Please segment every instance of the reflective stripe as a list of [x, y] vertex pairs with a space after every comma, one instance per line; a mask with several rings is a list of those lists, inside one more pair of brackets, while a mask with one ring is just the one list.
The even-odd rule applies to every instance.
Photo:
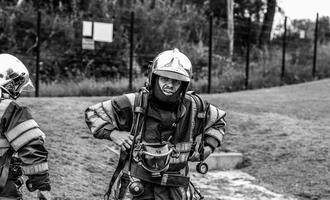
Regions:
[[170, 163], [171, 164], [173, 164], [182, 163], [188, 160], [189, 156], [189, 152], [184, 152], [186, 153], [180, 153], [178, 158], [172, 157], [171, 156]]
[[39, 127], [37, 123], [32, 119], [25, 121], [16, 126], [12, 129], [9, 131], [5, 133], [5, 135], [7, 138], [9, 142], [11, 142], [18, 137], [24, 132], [29, 130], [30, 129], [34, 128]]
[[106, 119], [107, 123], [111, 123], [114, 127], [118, 128], [118, 126], [116, 122], [116, 118], [115, 118], [113, 109], [112, 104], [112, 100], [109, 100], [102, 103], [102, 108], [103, 112], [107, 115], [108, 122]]
[[104, 112], [103, 105], [101, 105], [107, 103], [105, 102], [101, 102], [103, 103], [98, 103], [88, 108], [93, 111], [90, 113], [92, 114], [88, 113], [87, 112], [87, 116], [90, 117], [94, 116], [95, 115], [99, 118], [100, 118], [105, 121], [108, 121], [109, 119], [108, 115]]
[[11, 198], [5, 197], [1, 197], [1, 200], [17, 200], [17, 198]]
[[175, 149], [176, 151], [183, 152], [190, 152], [192, 144], [191, 142], [184, 142], [176, 144]]
[[10, 147], [10, 145], [7, 139], [5, 138], [0, 138], [0, 148]]
[[22, 170], [24, 175], [30, 175], [37, 174], [41, 172], [47, 171], [48, 169], [48, 163], [46, 162], [42, 163], [33, 165], [26, 166], [22, 166]]
[[190, 142], [193, 142], [193, 132], [195, 128], [195, 122], [196, 124], [195, 117], [195, 116], [197, 112], [197, 106], [195, 101], [192, 97], [188, 96], [190, 98], [191, 102], [191, 114], [190, 119], [191, 119], [190, 123], [191, 125], [189, 131], [190, 138]]
[[11, 142], [11, 146], [13, 147], [15, 151], [17, 151], [23, 146], [28, 143], [32, 140], [37, 138], [41, 136], [41, 137], [45, 138], [45, 134], [38, 128], [34, 128], [27, 131], [22, 134], [13, 141]]
[[1, 119], [8, 106], [12, 101], [13, 100], [5, 99], [4, 100], [0, 100], [0, 119]]
[[162, 177], [161, 181], [161, 185], [166, 185], [168, 178], [168, 174], [163, 174]]
[[118, 127], [117, 126], [116, 122], [112, 113], [112, 109], [111, 100], [96, 104], [87, 108], [86, 113], [85, 111], [86, 121], [90, 124], [89, 127], [90, 129], [92, 134], [94, 134], [101, 128], [105, 125], [109, 123], [111, 123], [114, 127]]
[[0, 148], [0, 157], [4, 155], [9, 148], [10, 147], [6, 148]]
[[214, 138], [215, 138], [221, 145], [222, 141], [224, 134], [220, 129], [209, 128], [205, 133], [205, 134]]
[[5, 152], [9, 149], [10, 145], [7, 139], [5, 138], [1, 138], [1, 135], [0, 137], [0, 156], [3, 156]]
[[209, 108], [209, 116], [208, 114], [209, 118], [208, 121], [205, 127], [205, 128], [209, 128], [210, 127], [219, 119], [225, 116], [225, 112], [219, 109], [212, 105], [210, 105]]
[[90, 117], [89, 119], [92, 123], [90, 127], [91, 131], [94, 134], [95, 133], [102, 127], [106, 124], [107, 124], [107, 122], [100, 118], [93, 116], [94, 117]]
[[136, 95], [136, 93], [128, 93], [130, 94], [125, 94], [125, 95], [128, 99], [130, 103], [132, 108], [134, 108], [134, 103]]
[[[5, 137], [4, 139], [2, 135], [0, 135], [0, 156], [3, 156], [8, 149], [9, 149], [10, 145], [7, 139]], [[13, 100], [5, 99], [0, 99], [0, 119], [1, 121], [2, 117], [4, 114], [7, 108], [12, 101]]]

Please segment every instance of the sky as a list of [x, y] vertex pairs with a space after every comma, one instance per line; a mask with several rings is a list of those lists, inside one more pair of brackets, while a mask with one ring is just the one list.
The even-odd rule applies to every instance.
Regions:
[[324, 16], [330, 16], [330, 1], [328, 0], [278, 0], [278, 5], [285, 11], [285, 15], [292, 20], [293, 19], [310, 19], [315, 20], [316, 18], [316, 13], [318, 12], [319, 13], [319, 17]]

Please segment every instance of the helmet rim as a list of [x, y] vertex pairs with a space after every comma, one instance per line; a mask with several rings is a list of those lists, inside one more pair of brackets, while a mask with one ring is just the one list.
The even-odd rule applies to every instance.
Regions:
[[177, 72], [164, 70], [158, 70], [154, 71], [154, 75], [155, 73], [156, 75], [172, 79], [181, 81], [186, 82], [190, 82], [190, 77]]

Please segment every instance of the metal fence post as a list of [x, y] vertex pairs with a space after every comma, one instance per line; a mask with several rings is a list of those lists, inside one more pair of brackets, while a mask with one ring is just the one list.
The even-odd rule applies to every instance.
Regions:
[[134, 44], [134, 13], [132, 10], [131, 14], [130, 27], [130, 54], [129, 71], [129, 90], [132, 90], [132, 82], [133, 66], [133, 58], [134, 46], [133, 48]]
[[284, 33], [283, 37], [282, 50], [282, 61], [281, 76], [281, 82], [283, 83], [285, 75], [285, 68], [286, 52], [286, 42], [287, 26], [287, 17], [285, 17], [284, 24]]
[[41, 17], [40, 8], [40, 4], [38, 0], [37, 7], [37, 34], [36, 54], [36, 70], [35, 91], [35, 97], [39, 97], [39, 82], [40, 64], [40, 25]]
[[213, 13], [211, 13], [209, 17], [209, 64], [208, 68], [209, 66], [208, 73], [208, 93], [212, 92], [211, 91], [211, 78], [212, 74], [211, 76], [212, 62], [212, 33], [213, 29], [212, 31], [213, 25]]
[[316, 19], [315, 30], [314, 45], [314, 50], [313, 61], [313, 65], [312, 76], [314, 80], [315, 78], [316, 73], [316, 69], [317, 53], [317, 48], [318, 32], [318, 25], [319, 15], [317, 12]]
[[245, 79], [245, 89], [249, 88], [248, 87], [249, 73], [250, 56], [250, 39], [251, 23], [251, 15], [248, 19], [248, 28], [247, 43], [246, 58], [246, 62]]

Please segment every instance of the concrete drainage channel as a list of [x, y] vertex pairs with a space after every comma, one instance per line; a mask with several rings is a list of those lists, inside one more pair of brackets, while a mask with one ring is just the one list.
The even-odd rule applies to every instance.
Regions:
[[189, 165], [192, 172], [191, 175], [191, 179], [194, 184], [201, 192], [205, 200], [296, 200], [295, 198], [280, 194], [275, 193], [261, 186], [255, 184], [256, 179], [248, 174], [238, 170], [234, 169], [237, 165], [243, 161], [243, 155], [240, 153], [225, 153], [221, 152], [212, 154], [206, 161], [209, 167], [209, 171], [207, 174], [203, 175], [196, 172], [196, 163], [192, 163]]

